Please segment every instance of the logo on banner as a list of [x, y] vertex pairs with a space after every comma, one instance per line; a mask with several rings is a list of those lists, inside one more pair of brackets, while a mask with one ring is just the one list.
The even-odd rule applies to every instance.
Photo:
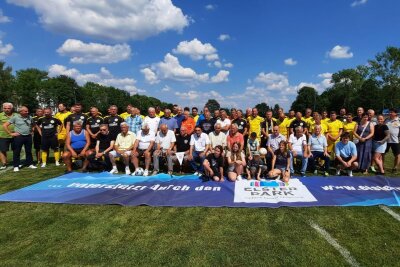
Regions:
[[175, 153], [180, 164], [181, 166], [184, 158], [184, 152], [177, 152]]
[[237, 181], [235, 184], [234, 203], [260, 203], [299, 202], [315, 202], [317, 201], [305, 185], [302, 184], [300, 180], [296, 179], [291, 179], [288, 185], [283, 182], [278, 180], [268, 181], [246, 181], [248, 180]]

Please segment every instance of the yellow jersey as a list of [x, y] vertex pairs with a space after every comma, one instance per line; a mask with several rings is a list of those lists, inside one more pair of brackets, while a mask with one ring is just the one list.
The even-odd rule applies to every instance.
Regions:
[[125, 120], [127, 120], [125, 119], [131, 115], [131, 114], [127, 112], [123, 112], [125, 113], [121, 113], [119, 116]]
[[343, 123], [343, 130], [344, 132], [348, 132], [350, 135], [350, 140], [353, 140], [353, 131], [355, 127], [357, 124], [357, 122], [353, 121], [351, 123], [347, 122]]
[[288, 133], [287, 128], [289, 127], [292, 120], [287, 117], [285, 117], [283, 121], [280, 121], [278, 118], [277, 122], [279, 127], [279, 132], [283, 135], [287, 137], [288, 135]]
[[329, 120], [328, 124], [328, 128], [327, 132], [333, 136], [337, 136], [339, 133], [340, 129], [343, 129], [343, 123], [339, 120], [335, 119], [337, 120], [333, 121]]
[[162, 118], [160, 117], [164, 116], [164, 112], [162, 111], [161, 111], [157, 114], [156, 112], [155, 116], [156, 114], [156, 117]]
[[[327, 133], [328, 128], [326, 124], [322, 124], [322, 121], [321, 123], [321, 134], [324, 135]], [[313, 125], [312, 123], [309, 127], [309, 133], [312, 134], [314, 133], [315, 125], [316, 125], [314, 120]]]
[[249, 126], [249, 133], [250, 135], [253, 131], [254, 132], [257, 134], [257, 139], [260, 140], [261, 134], [261, 124], [264, 120], [265, 119], [259, 116], [253, 117], [254, 116], [249, 116], [247, 119]]
[[73, 113], [69, 111], [66, 112], [62, 113], [61, 112], [57, 112], [54, 116], [54, 117], [62, 122], [62, 124], [61, 126], [57, 126], [59, 127], [58, 132], [57, 138], [60, 140], [65, 140], [67, 135], [66, 128], [64, 126], [64, 122], [67, 117]]

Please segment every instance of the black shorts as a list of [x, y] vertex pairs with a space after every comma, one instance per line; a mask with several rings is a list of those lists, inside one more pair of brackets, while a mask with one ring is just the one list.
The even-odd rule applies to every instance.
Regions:
[[391, 147], [393, 155], [396, 156], [400, 154], [400, 144], [398, 143], [387, 143], [387, 145], [385, 153], [388, 153]]
[[35, 150], [39, 150], [41, 147], [41, 143], [42, 137], [39, 133], [35, 133], [33, 136], [33, 146]]
[[0, 150], [1, 152], [5, 152], [9, 151], [11, 145], [11, 150], [13, 150], [14, 145], [13, 138], [0, 138]]
[[90, 144], [89, 149], [95, 149], [97, 143], [97, 139], [94, 139], [90, 138]]
[[57, 150], [59, 147], [58, 140], [56, 136], [50, 137], [46, 137], [44, 135], [41, 141], [41, 149], [45, 151], [47, 151], [51, 148], [53, 150]]

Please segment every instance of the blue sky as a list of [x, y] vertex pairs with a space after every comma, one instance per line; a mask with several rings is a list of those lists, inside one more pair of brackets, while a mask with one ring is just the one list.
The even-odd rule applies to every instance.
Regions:
[[271, 106], [277, 103], [287, 109], [296, 96], [297, 90], [304, 85], [311, 85], [321, 92], [329, 86], [331, 73], [365, 63], [388, 46], [400, 46], [400, 15], [400, 0], [253, 0], [249, 1], [229, 0], [216, 1], [124, 0], [105, 1], [95, 0], [7, 0], [0, 3], [0, 58], [16, 70], [33, 67], [48, 71], [51, 76], [68, 75], [76, 79], [79, 84], [91, 81], [113, 86], [135, 93], [150, 95], [165, 101], [186, 106], [201, 106], [210, 98], [218, 99], [222, 106], [245, 108], [264, 101]]

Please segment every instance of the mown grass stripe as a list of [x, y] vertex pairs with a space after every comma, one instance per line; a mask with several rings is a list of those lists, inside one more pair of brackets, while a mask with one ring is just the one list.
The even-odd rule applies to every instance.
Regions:
[[386, 212], [394, 218], [400, 222], [400, 215], [396, 213], [392, 210], [386, 206], [380, 206], [381, 209]]
[[310, 220], [310, 226], [315, 230], [331, 245], [336, 249], [351, 266], [356, 267], [360, 266], [360, 265], [352, 256], [348, 250], [340, 245], [329, 233], [314, 222]]

